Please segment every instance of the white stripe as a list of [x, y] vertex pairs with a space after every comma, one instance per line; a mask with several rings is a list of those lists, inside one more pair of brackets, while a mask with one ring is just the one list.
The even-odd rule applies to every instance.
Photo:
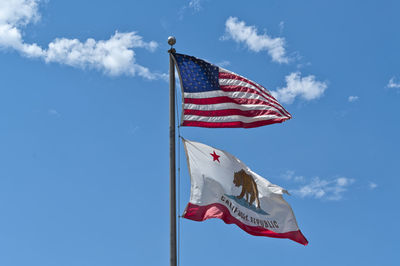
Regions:
[[225, 85], [236, 86], [240, 86], [250, 88], [258, 91], [258, 88], [249, 83], [245, 82], [245, 81], [233, 79], [225, 78], [220, 78], [219, 81], [219, 85]]
[[227, 93], [221, 90], [214, 90], [212, 91], [200, 92], [196, 93], [190, 92], [184, 92], [184, 98], [207, 98], [218, 97], [227, 96]]
[[196, 93], [189, 93], [185, 92], [184, 95], [185, 98], [198, 98], [196, 99], [203, 98], [224, 97], [236, 98], [251, 99], [256, 99], [273, 104], [273, 103], [269, 101], [263, 97], [257, 94], [244, 92], [226, 92], [219, 90], [215, 90], [217, 91], [212, 91]]
[[[241, 80], [231, 79], [220, 78], [219, 81], [219, 85], [235, 86], [239, 86], [248, 88], [253, 89], [257, 91], [261, 94], [263, 94], [263, 93], [268, 95], [271, 96], [266, 89], [261, 89], [252, 85], [252, 84], [246, 82]], [[272, 98], [268, 98], [265, 96], [267, 99], [273, 100]]]
[[278, 112], [280, 112], [275, 108], [270, 106], [260, 105], [248, 104], [244, 105], [240, 105], [233, 103], [222, 103], [218, 104], [199, 105], [195, 104], [184, 104], [184, 109], [198, 110], [211, 111], [215, 110], [234, 109], [238, 109], [243, 111], [254, 110], [272, 110]]
[[238, 121], [246, 123], [248, 123], [265, 120], [269, 120], [273, 119], [282, 118], [282, 117], [274, 115], [267, 115], [252, 117], [247, 117], [238, 115], [224, 116], [212, 117], [206, 116], [188, 115], [184, 115], [183, 120], [186, 121], [192, 121], [213, 122], [231, 122]]
[[192, 93], [184, 92], [184, 98], [190, 98], [199, 99], [203, 98], [224, 97], [228, 97], [234, 99], [251, 99], [260, 100], [266, 102], [270, 104], [275, 108], [277, 112], [281, 113], [284, 116], [289, 116], [284, 110], [283, 108], [270, 101], [269, 101], [257, 94], [241, 92], [225, 92], [218, 90], [214, 91], [210, 91], [197, 93]]

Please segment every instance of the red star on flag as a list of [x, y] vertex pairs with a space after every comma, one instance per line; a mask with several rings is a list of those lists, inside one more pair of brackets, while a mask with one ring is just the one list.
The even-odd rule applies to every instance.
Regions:
[[211, 153], [209, 154], [213, 156], [213, 161], [218, 161], [220, 164], [219, 158], [220, 156], [215, 153], [215, 151], [212, 152], [214, 153]]

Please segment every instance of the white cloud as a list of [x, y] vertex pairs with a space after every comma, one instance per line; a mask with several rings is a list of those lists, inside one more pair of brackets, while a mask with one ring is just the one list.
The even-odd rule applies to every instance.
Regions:
[[389, 81], [389, 83], [387, 85], [388, 88], [400, 88], [400, 83], [395, 81], [396, 80], [395, 77], [392, 77]]
[[2, 0], [0, 3], [0, 48], [12, 48], [19, 51], [25, 55], [30, 57], [32, 56], [36, 57], [41, 55], [43, 51], [41, 49], [37, 44], [26, 44], [23, 40], [20, 28], [23, 27], [32, 22], [36, 22], [40, 17], [38, 10], [38, 0]]
[[310, 75], [305, 77], [301, 77], [301, 72], [293, 72], [285, 77], [286, 83], [286, 87], [280, 88], [275, 91], [271, 92], [275, 98], [284, 103], [289, 104], [293, 102], [296, 97], [300, 97], [305, 100], [309, 101], [310, 100], [316, 99], [322, 96], [327, 87], [327, 83], [323, 82], [317, 81], [314, 75]]
[[316, 176], [309, 184], [302, 186], [298, 189], [290, 190], [290, 192], [301, 197], [309, 197], [317, 199], [338, 200], [342, 199], [344, 193], [347, 189], [355, 180], [350, 178], [342, 177], [337, 178], [332, 180], [323, 180], [317, 177]]
[[225, 27], [225, 34], [222, 38], [223, 40], [228, 39], [232, 39], [239, 43], [245, 43], [249, 49], [255, 52], [266, 51], [271, 56], [273, 61], [280, 63], [287, 63], [290, 61], [286, 55], [285, 46], [285, 39], [279, 37], [273, 38], [266, 34], [258, 34], [257, 29], [253, 26], [246, 26], [245, 21], [239, 21], [237, 17], [230, 17], [226, 20]]
[[195, 13], [199, 12], [203, 9], [202, 2], [205, 0], [189, 0], [187, 4], [186, 3], [183, 7], [182, 6], [178, 12], [178, 15], [180, 19], [183, 19], [184, 15], [187, 10], [191, 9], [193, 13]]
[[373, 182], [369, 182], [369, 184], [368, 185], [371, 190], [372, 190], [378, 187], [378, 185], [377, 184]]
[[230, 65], [231, 64], [230, 61], [225, 60], [223, 61], [222, 61], [216, 64], [219, 66], [222, 67], [226, 67]]
[[280, 34], [282, 34], [284, 29], [285, 24], [284, 21], [281, 21], [279, 24]]
[[359, 100], [359, 97], [357, 96], [349, 96], [348, 99], [349, 102], [354, 102]]
[[43, 48], [34, 43], [29, 45], [23, 41], [21, 30], [24, 26], [30, 23], [35, 22], [41, 17], [38, 11], [38, 5], [41, 0], [0, 0], [0, 48], [6, 48], [13, 49], [28, 57], [40, 58], [48, 63], [55, 62], [83, 69], [90, 68], [99, 70], [106, 74], [113, 76], [125, 74], [133, 76], [138, 75], [148, 79], [165, 78], [165, 74], [157, 74], [153, 73], [147, 68], [141, 65], [136, 62], [134, 48], [144, 48], [150, 51], [154, 51], [157, 47], [157, 43], [153, 41], [149, 42], [145, 42], [136, 32], [116, 33], [107, 40], [96, 40], [89, 38], [84, 42], [74, 39], [58, 38], [48, 44], [48, 48]]
[[146, 67], [136, 64], [135, 59], [135, 51], [131, 48], [146, 48], [151, 51], [157, 47], [156, 42], [151, 42], [147, 43], [143, 41], [141, 36], [138, 36], [135, 32], [123, 33], [116, 32], [110, 39], [97, 41], [90, 38], [83, 43], [76, 39], [67, 39], [65, 38], [57, 39], [50, 43], [43, 57], [46, 62], [55, 62], [81, 68], [94, 68], [102, 71], [107, 74], [114, 76], [123, 74], [132, 75], [138, 74], [146, 78], [151, 79], [156, 78]]
[[201, 4], [202, 0], [190, 0], [188, 5], [190, 9], [191, 7], [193, 10], [198, 12], [199, 11], [202, 9], [202, 5]]
[[2, 0], [0, 3], [0, 24], [21, 25], [25, 25], [33, 21], [37, 21], [40, 17], [37, 11], [38, 4], [38, 0]]
[[302, 182], [306, 179], [302, 176], [295, 175], [295, 172], [291, 170], [287, 170], [285, 173], [281, 174], [281, 177], [286, 180], [289, 181]]
[[53, 109], [49, 109], [48, 112], [49, 115], [60, 116], [59, 112], [57, 110]]

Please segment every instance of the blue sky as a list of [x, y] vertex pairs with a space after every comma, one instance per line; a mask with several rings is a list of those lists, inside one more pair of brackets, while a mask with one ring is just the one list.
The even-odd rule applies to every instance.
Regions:
[[[243, 2], [198, 0], [184, 1], [96, 1], [95, 5], [88, 1], [0, 0], [0, 163], [0, 265], [14, 266], [169, 265], [169, 189], [168, 70], [167, 37], [173, 34], [177, 38], [176, 51], [204, 59], [256, 81], [274, 93], [294, 118], [284, 123], [251, 129], [222, 129], [180, 128], [184, 137], [226, 150], [241, 159], [254, 171], [291, 192], [286, 198], [293, 208], [300, 227], [310, 243], [305, 247], [289, 240], [249, 236], [237, 227], [215, 219], [200, 223], [187, 220], [180, 221], [181, 265], [295, 265], [396, 265], [398, 209], [399, 143], [400, 126], [397, 107], [400, 97], [400, 38], [398, 32], [400, 3], [396, 1], [259, 1]], [[180, 143], [180, 211], [189, 201], [190, 183], [183, 149]]]

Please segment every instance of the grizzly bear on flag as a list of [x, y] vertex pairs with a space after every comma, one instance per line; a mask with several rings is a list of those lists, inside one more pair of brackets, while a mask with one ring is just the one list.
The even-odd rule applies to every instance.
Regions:
[[242, 190], [240, 194], [237, 198], [240, 199], [246, 196], [246, 201], [250, 204], [248, 205], [252, 205], [255, 200], [257, 204], [256, 208], [260, 208], [260, 203], [258, 193], [257, 185], [253, 178], [250, 174], [247, 174], [243, 169], [239, 171], [234, 173], [234, 178], [233, 183], [234, 183], [236, 187], [242, 186]]

